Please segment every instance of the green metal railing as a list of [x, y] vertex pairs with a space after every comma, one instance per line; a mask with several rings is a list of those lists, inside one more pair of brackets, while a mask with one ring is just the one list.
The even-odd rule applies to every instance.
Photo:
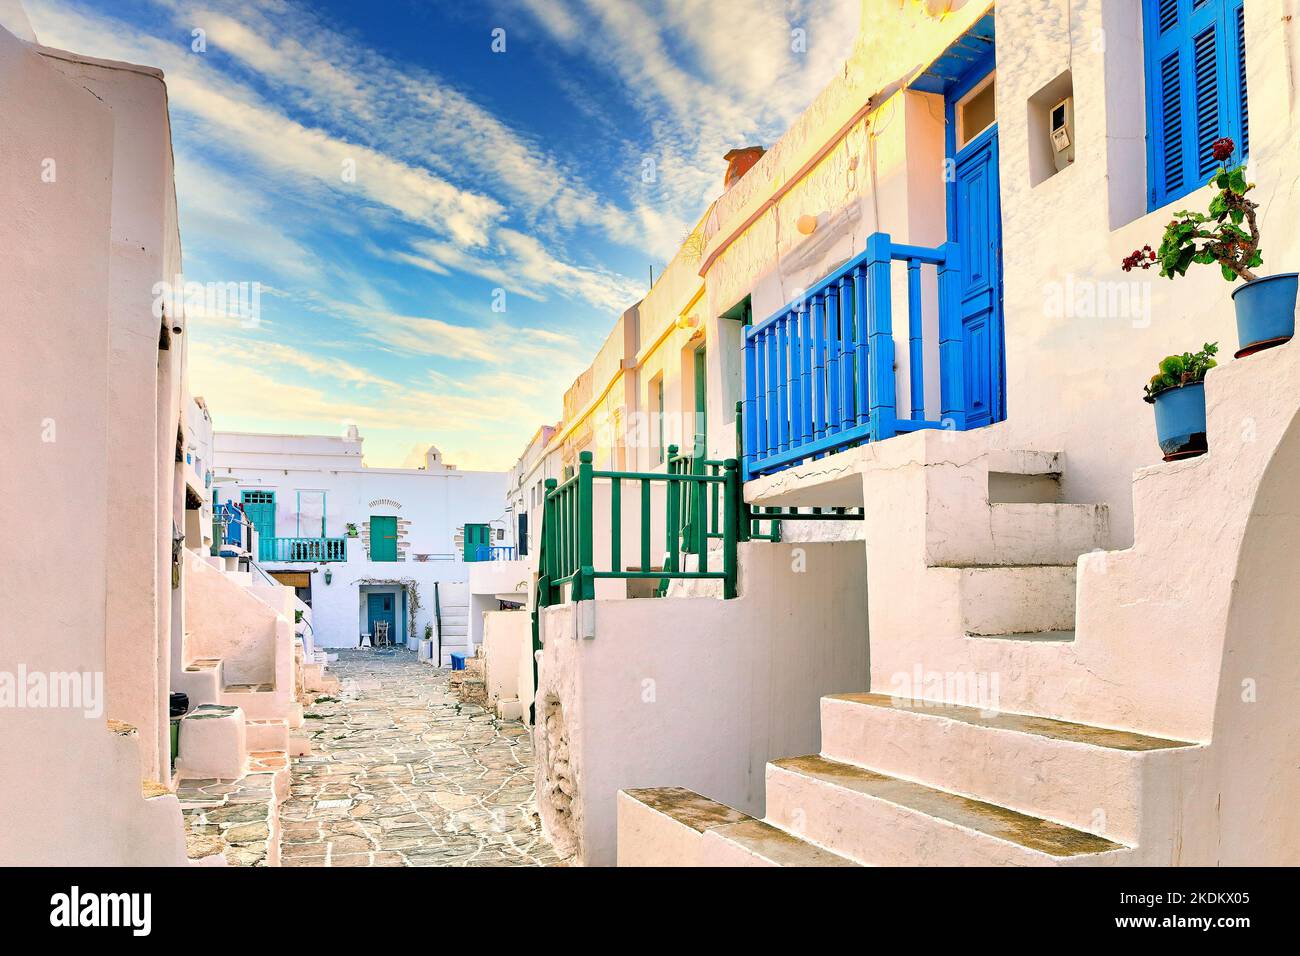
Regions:
[[[740, 487], [738, 462], [733, 459], [718, 463], [718, 468], [678, 466], [663, 473], [594, 470], [591, 452], [582, 452], [577, 473], [562, 483], [547, 479], [542, 532], [543, 549], [539, 556], [539, 607], [561, 602], [565, 585], [569, 585], [571, 600], [594, 600], [597, 579], [714, 579], [722, 581], [725, 599], [736, 596], [736, 545], [740, 535]], [[595, 489], [602, 484], [608, 487], [610, 557], [607, 568], [594, 566]], [[624, 524], [623, 503], [624, 486], [630, 483], [639, 495], [639, 528], [634, 532], [640, 563], [634, 568], [623, 565]], [[652, 517], [653, 485], [664, 484], [664, 548], [658, 555], [652, 545], [654, 530]], [[706, 536], [716, 533], [722, 541], [721, 568], [711, 568]], [[689, 552], [697, 555], [695, 568], [687, 570], [685, 556]], [[711, 516], [707, 505], [715, 493], [718, 504]], [[690, 511], [691, 527], [684, 526], [683, 515]], [[653, 566], [656, 557], [663, 559], [661, 569]]]

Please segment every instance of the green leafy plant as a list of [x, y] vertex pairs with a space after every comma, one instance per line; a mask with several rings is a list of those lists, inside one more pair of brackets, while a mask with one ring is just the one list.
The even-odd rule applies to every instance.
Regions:
[[345, 525], [346, 535], [349, 537], [357, 537], [359, 532], [356, 524], [350, 522]]
[[1217, 366], [1217, 362], [1214, 358], [1218, 351], [1218, 343], [1206, 343], [1201, 350], [1195, 353], [1185, 352], [1180, 355], [1170, 355], [1160, 361], [1158, 371], [1144, 388], [1146, 402], [1153, 402], [1157, 394], [1171, 388], [1180, 387], [1202, 381], [1209, 370]]
[[426, 623], [424, 631], [424, 640], [431, 640], [433, 636], [433, 627], [432, 623]]
[[1257, 205], [1245, 195], [1256, 187], [1246, 180], [1244, 163], [1229, 170], [1227, 163], [1235, 150], [1235, 143], [1225, 136], [1212, 145], [1212, 156], [1222, 164], [1210, 181], [1219, 191], [1210, 202], [1208, 214], [1181, 210], [1167, 226], [1158, 251], [1147, 245], [1123, 258], [1122, 267], [1126, 273], [1134, 268], [1148, 269], [1159, 263], [1161, 276], [1171, 278], [1184, 275], [1192, 264], [1218, 264], [1224, 279], [1231, 282], [1240, 277], [1248, 282], [1258, 278], [1251, 270], [1261, 265], [1263, 260], [1259, 250], [1260, 236], [1256, 218]]

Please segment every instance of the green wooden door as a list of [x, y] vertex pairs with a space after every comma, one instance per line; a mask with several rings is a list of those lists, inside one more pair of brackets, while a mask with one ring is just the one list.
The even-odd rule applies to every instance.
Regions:
[[258, 491], [246, 490], [241, 493], [241, 499], [246, 518], [252, 523], [258, 534], [258, 561], [273, 560], [275, 529], [275, 495], [273, 491]]
[[707, 457], [706, 431], [707, 427], [707, 373], [706, 346], [701, 345], [694, 353], [694, 359], [695, 437], [693, 455], [699, 458]]
[[[464, 528], [463, 541], [463, 559], [467, 562], [481, 560], [478, 553], [481, 546], [490, 548], [490, 527], [486, 524], [466, 524]], [[486, 555], [481, 559], [485, 560], [491, 555]]]
[[397, 549], [397, 518], [392, 516], [371, 516], [370, 521], [370, 557], [372, 561], [394, 562], [398, 560]]

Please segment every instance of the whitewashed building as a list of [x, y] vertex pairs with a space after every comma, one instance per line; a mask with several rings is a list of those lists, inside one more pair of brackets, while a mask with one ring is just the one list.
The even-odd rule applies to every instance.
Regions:
[[386, 624], [391, 643], [415, 647], [428, 635], [435, 654], [445, 666], [453, 652], [473, 652], [468, 625], [470, 568], [512, 556], [514, 541], [505, 513], [505, 473], [465, 471], [444, 462], [438, 449], [431, 447], [421, 468], [372, 468], [363, 463], [363, 438], [353, 427], [343, 436], [261, 434], [217, 431], [214, 441], [214, 486], [217, 505], [236, 504], [257, 530], [252, 558], [278, 580], [295, 588], [300, 599], [311, 608], [312, 636], [316, 647], [354, 647], [375, 637], [379, 624]]
[[[547, 832], [584, 862], [649, 864], [1016, 863], [1043, 865], [1296, 862], [1298, 713], [1284, 688], [1300, 680], [1291, 646], [1300, 561], [1282, 543], [1300, 512], [1282, 487], [1300, 471], [1296, 344], [1239, 357], [1231, 287], [1212, 266], [1173, 282], [1121, 269], [1121, 259], [1159, 237], [1177, 210], [1209, 206], [1214, 142], [1228, 136], [1257, 186], [1266, 275], [1300, 266], [1293, 167], [1300, 141], [1295, 105], [1297, 24], [1283, 0], [1070, 0], [1066, 3], [863, 2], [861, 12], [859, 43], [844, 68], [777, 142], [719, 196], [646, 299], [618, 318], [546, 451], [559, 465], [542, 538], [563, 545], [538, 566], [544, 587], [537, 710], [538, 798]], [[689, 457], [719, 467], [734, 457], [745, 481], [735, 538], [708, 537], [708, 574], [686, 546], [692, 521], [649, 494], [650, 531], [634, 510], [676, 419]], [[1142, 389], [1162, 357], [1219, 341], [1222, 354], [1206, 380], [1208, 455], [1164, 463]], [[782, 541], [747, 532], [754, 508], [775, 509]], [[662, 573], [664, 600], [644, 600], [632, 583]], [[623, 511], [607, 506], [618, 483]]]

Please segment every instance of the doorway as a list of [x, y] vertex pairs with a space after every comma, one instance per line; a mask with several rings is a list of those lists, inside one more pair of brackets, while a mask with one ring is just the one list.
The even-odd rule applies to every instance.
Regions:
[[1005, 355], [999, 166], [996, 105], [996, 76], [990, 63], [973, 69], [946, 93], [949, 167], [952, 171], [948, 192], [948, 239], [957, 243], [960, 253], [960, 310], [963, 332], [963, 354], [965, 426], [970, 429], [1005, 419]]

